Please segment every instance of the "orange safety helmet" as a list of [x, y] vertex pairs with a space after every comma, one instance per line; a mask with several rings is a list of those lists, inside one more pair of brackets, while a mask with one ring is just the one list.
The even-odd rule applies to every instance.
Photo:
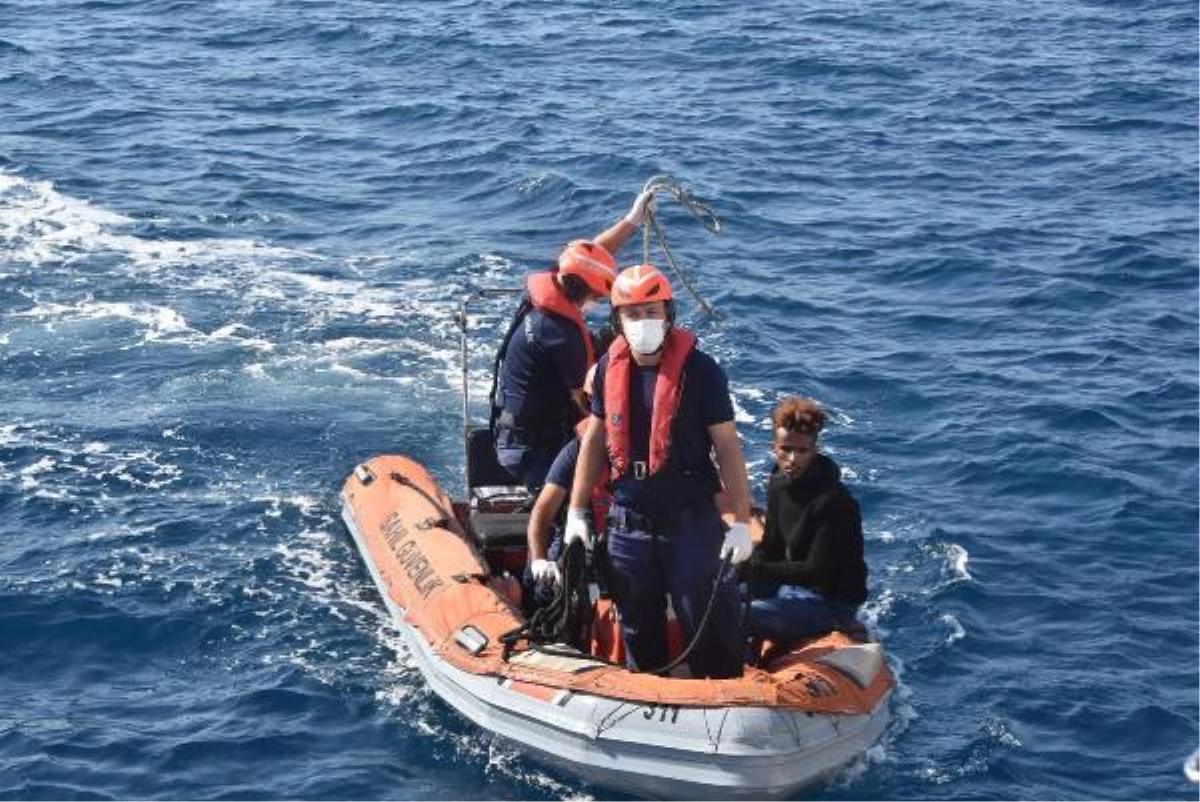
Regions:
[[612, 288], [610, 302], [614, 310], [620, 307], [657, 301], [671, 302], [673, 296], [672, 289], [668, 280], [651, 263], [628, 267], [621, 271]]
[[581, 279], [591, 291], [598, 295], [608, 297], [616, 277], [616, 263], [614, 258], [606, 248], [593, 242], [585, 240], [577, 240], [570, 243], [560, 254], [558, 264], [560, 276], [574, 275]]

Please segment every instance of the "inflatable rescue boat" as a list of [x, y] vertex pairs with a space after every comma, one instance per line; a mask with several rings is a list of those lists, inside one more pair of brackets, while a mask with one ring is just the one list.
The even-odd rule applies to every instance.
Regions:
[[526, 551], [523, 489], [471, 479], [473, 463], [486, 460], [492, 446], [486, 429], [477, 429], [467, 445], [468, 479], [466, 499], [452, 501], [421, 464], [400, 455], [377, 456], [357, 466], [342, 488], [343, 518], [369, 571], [425, 679], [441, 698], [480, 726], [592, 783], [650, 798], [777, 799], [827, 777], [863, 753], [884, 732], [894, 680], [879, 644], [838, 632], [770, 654], [736, 679], [692, 679], [633, 672], [622, 665], [619, 623], [610, 602], [602, 596], [593, 599], [590, 645], [542, 644], [514, 637], [527, 622], [522, 612], [519, 581]]

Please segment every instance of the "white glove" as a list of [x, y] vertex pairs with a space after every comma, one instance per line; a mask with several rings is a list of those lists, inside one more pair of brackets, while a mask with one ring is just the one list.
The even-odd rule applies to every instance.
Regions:
[[654, 189], [641, 191], [635, 200], [630, 210], [624, 218], [625, 221], [637, 227], [642, 226], [646, 220], [648, 213], [654, 210]]
[[748, 524], [740, 522], [734, 522], [726, 533], [720, 554], [722, 559], [730, 555], [732, 564], [740, 564], [751, 556], [753, 545]]
[[570, 508], [567, 514], [564, 541], [564, 548], [568, 547], [576, 540], [582, 541], [586, 549], [591, 550], [594, 542], [590, 528], [588, 512], [585, 508]]
[[554, 586], [561, 584], [561, 573], [556, 562], [545, 559], [535, 559], [532, 563], [531, 568], [531, 572], [534, 582], [539, 585], [543, 585], [547, 584]]

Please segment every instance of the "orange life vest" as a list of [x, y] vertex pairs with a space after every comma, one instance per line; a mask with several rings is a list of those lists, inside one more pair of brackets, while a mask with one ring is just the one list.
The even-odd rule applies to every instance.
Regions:
[[[684, 329], [673, 326], [668, 335], [658, 367], [658, 374], [655, 381], [653, 409], [650, 431], [648, 475], [652, 475], [666, 466], [669, 453], [672, 425], [681, 401], [683, 386], [683, 367], [696, 343], [695, 335]], [[622, 478], [629, 470], [631, 453], [629, 412], [630, 406], [632, 352], [627, 341], [622, 335], [614, 341], [608, 352], [609, 359], [604, 381], [604, 391], [606, 439], [613, 479]]]
[[553, 313], [574, 323], [578, 329], [586, 351], [587, 365], [593, 365], [595, 358], [591, 336], [586, 326], [580, 309], [568, 300], [557, 285], [551, 271], [531, 273], [527, 278], [526, 287], [531, 304], [540, 311]]

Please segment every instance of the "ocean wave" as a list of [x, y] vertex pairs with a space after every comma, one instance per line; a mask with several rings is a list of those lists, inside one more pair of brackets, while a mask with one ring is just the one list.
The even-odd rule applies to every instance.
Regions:
[[129, 259], [129, 271], [163, 270], [185, 266], [193, 267], [251, 259], [255, 261], [313, 259], [312, 255], [251, 240], [218, 238], [203, 240], [149, 239], [120, 231], [138, 224], [134, 219], [59, 192], [50, 181], [33, 181], [0, 171], [0, 246], [10, 271], [26, 264], [24, 271], [72, 265], [100, 254], [115, 254]]

